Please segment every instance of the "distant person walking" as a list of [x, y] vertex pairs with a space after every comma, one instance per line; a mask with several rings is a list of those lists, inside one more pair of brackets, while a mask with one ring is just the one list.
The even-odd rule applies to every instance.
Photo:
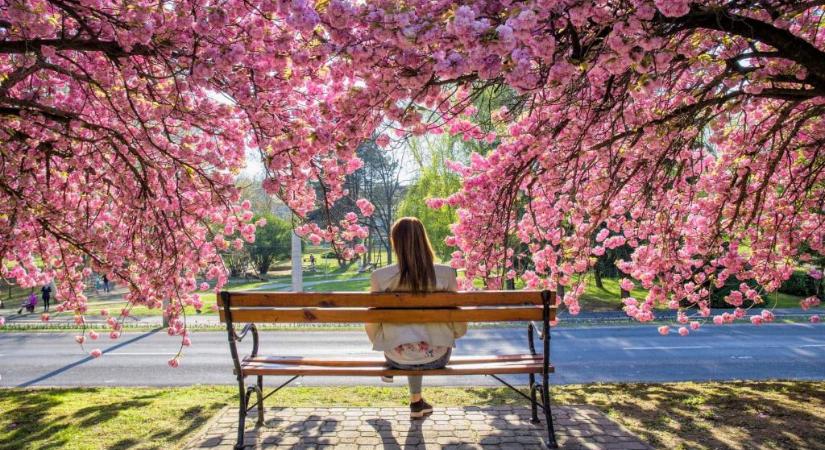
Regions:
[[28, 313], [33, 313], [36, 306], [37, 301], [37, 297], [33, 291], [32, 291], [29, 296], [26, 302], [19, 308], [17, 314], [21, 314], [24, 307]]
[[104, 274], [102, 278], [104, 287], [104, 292], [109, 293], [110, 291], [109, 280], [107, 276], [107, 275]]
[[50, 303], [50, 299], [52, 290], [51, 286], [47, 284], [48, 285], [44, 285], [41, 289], [41, 297], [43, 301], [44, 305], [44, 312], [48, 312], [49, 311]]
[[310, 270], [315, 270], [316, 266], [316, 260], [313, 254], [311, 254], [309, 259], [310, 265]]

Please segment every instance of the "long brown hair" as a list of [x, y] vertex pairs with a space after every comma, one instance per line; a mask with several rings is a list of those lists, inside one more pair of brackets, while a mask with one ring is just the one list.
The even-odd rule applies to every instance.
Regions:
[[397, 258], [400, 276], [399, 287], [407, 288], [414, 293], [419, 293], [434, 289], [436, 285], [436, 279], [434, 265], [434, 254], [423, 223], [416, 217], [404, 217], [397, 220], [394, 224], [391, 231], [391, 243]]

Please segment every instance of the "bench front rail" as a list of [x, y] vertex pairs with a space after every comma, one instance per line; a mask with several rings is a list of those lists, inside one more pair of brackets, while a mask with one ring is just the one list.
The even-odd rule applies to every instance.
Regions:
[[[423, 294], [399, 293], [367, 293], [221, 292], [218, 301], [221, 321], [226, 324], [230, 350], [239, 387], [239, 422], [236, 448], [243, 448], [245, 419], [253, 408], [257, 408], [257, 425], [262, 427], [264, 419], [264, 400], [299, 377], [304, 376], [386, 376], [425, 375], [488, 375], [525, 397], [531, 403], [532, 423], [539, 423], [538, 409], [543, 411], [548, 431], [548, 444], [552, 449], [557, 447], [551, 413], [549, 391], [549, 374], [555, 370], [550, 361], [550, 322], [556, 319], [555, 291], [474, 291], [470, 292], [439, 292]], [[508, 355], [453, 356], [445, 368], [421, 371], [387, 369], [382, 358], [327, 358], [281, 355], [259, 355], [259, 334], [255, 323], [427, 323], [450, 322], [515, 322], [527, 322], [527, 337], [529, 353]], [[505, 381], [500, 375], [527, 374], [529, 381], [529, 396]], [[264, 396], [263, 376], [290, 376], [286, 381]], [[249, 355], [241, 357], [236, 345], [252, 334], [252, 349]], [[256, 383], [246, 386], [247, 376], [256, 376]], [[535, 349], [535, 334], [540, 339], [541, 351]], [[234, 326], [246, 324], [239, 334]], [[253, 393], [256, 397], [255, 404], [249, 404]]]

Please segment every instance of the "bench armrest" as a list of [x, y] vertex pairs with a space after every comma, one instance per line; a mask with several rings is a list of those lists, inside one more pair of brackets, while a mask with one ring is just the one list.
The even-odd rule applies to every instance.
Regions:
[[259, 343], [259, 335], [257, 327], [254, 323], [249, 323], [245, 325], [240, 334], [237, 333], [233, 327], [232, 331], [232, 335], [231, 339], [236, 343], [241, 342], [251, 331], [253, 339], [252, 350], [250, 354], [251, 357], [255, 357], [258, 353]]
[[240, 334], [236, 332], [233, 333], [235, 342], [241, 342], [250, 331], [253, 330], [253, 340], [257, 340], [257, 334], [258, 334], [256, 325], [254, 323], [246, 324]]
[[544, 339], [542, 328], [540, 324], [541, 323], [539, 323], [535, 321], [529, 321], [528, 325], [536, 334], [540, 340]]

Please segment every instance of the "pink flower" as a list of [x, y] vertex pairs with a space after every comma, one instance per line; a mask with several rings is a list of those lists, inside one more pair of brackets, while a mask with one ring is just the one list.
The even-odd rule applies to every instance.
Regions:
[[773, 321], [775, 317], [773, 313], [769, 310], [762, 310], [761, 315], [762, 319], [766, 322], [771, 322]]
[[99, 335], [96, 331], [92, 330], [90, 331], [89, 332], [89, 338], [93, 340], [97, 340], [99, 336]]
[[695, 330], [699, 329], [701, 325], [700, 322], [696, 321], [692, 321], [689, 325], [691, 330]]
[[356, 201], [356, 206], [360, 209], [362, 216], [368, 217], [372, 215], [375, 209], [371, 202], [366, 199], [362, 198]]
[[683, 326], [679, 328], [678, 332], [680, 336], [686, 336], [690, 333], [689, 332], [688, 328]]
[[75, 336], [75, 341], [79, 344], [83, 344], [85, 341], [86, 337], [82, 335], [79, 335]]
[[48, 313], [45, 313], [41, 314], [41, 321], [46, 322], [47, 322], [50, 320], [50, 316]]
[[90, 356], [94, 358], [97, 358], [101, 356], [102, 354], [101, 350], [99, 349], [94, 349], [90, 352]]
[[750, 318], [751, 323], [755, 325], [761, 325], [763, 321], [763, 320], [762, 316], [758, 315], [752, 315]]
[[816, 324], [816, 323], [820, 323], [821, 319], [819, 315], [811, 315], [809, 319], [810, 322]]
[[108, 313], [107, 309], [101, 309], [100, 311], [100, 315], [103, 316], [107, 316], [108, 314]]
[[116, 331], [111, 331], [109, 335], [110, 339], [114, 340], [119, 338], [120, 334], [120, 333]]
[[626, 278], [622, 278], [620, 282], [620, 288], [624, 290], [629, 292], [629, 291], [633, 290], [635, 286], [633, 282], [630, 280]]
[[654, 0], [654, 3], [658, 9], [662, 12], [662, 14], [668, 17], [678, 17], [686, 15], [690, 10], [690, 0]]
[[390, 144], [390, 140], [389, 136], [385, 134], [381, 134], [377, 139], [376, 137], [376, 144], [380, 147], [385, 148]]
[[721, 315], [717, 315], [713, 317], [713, 323], [716, 325], [720, 325], [724, 323], [725, 319]]
[[5, 325], [5, 317], [0, 316], [0, 327], [1, 327]]
[[819, 298], [815, 296], [810, 296], [800, 301], [800, 305], [803, 310], [808, 310], [809, 308], [817, 306], [821, 304], [821, 302]]
[[184, 336], [184, 337], [182, 340], [182, 345], [185, 346], [190, 346], [191, 344], [191, 340], [188, 336]]
[[446, 205], [447, 203], [445, 199], [441, 198], [429, 198], [425, 200], [425, 204], [430, 208], [435, 209], [439, 209]]
[[170, 359], [167, 363], [171, 368], [175, 368], [179, 367], [179, 360], [176, 356], [175, 358]]
[[659, 334], [664, 335], [662, 336], [669, 334], [670, 329], [669, 326], [665, 325], [658, 327], [658, 330]]

